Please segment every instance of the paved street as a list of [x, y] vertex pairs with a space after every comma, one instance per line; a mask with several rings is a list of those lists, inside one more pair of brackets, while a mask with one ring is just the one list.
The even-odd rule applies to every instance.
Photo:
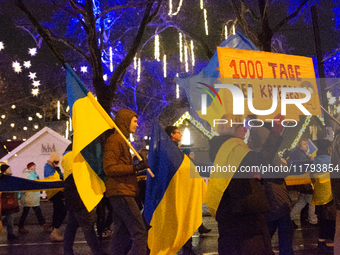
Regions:
[[[51, 255], [59, 255], [63, 253], [62, 243], [53, 243], [49, 241], [49, 232], [44, 231], [38, 224], [33, 211], [30, 211], [27, 221], [27, 225], [26, 227], [30, 232], [24, 235], [20, 235], [19, 239], [8, 243], [6, 236], [7, 234], [5, 229], [0, 235], [0, 255], [10, 254], [13, 255], [19, 255], [23, 254], [28, 255]], [[295, 230], [294, 237], [294, 246], [295, 254], [307, 254], [309, 255], [318, 254], [316, 249], [317, 243], [318, 226], [304, 223], [301, 228]], [[205, 226], [212, 229], [211, 233], [204, 235], [200, 235], [196, 232], [193, 237], [194, 250], [199, 254], [217, 254], [217, 243], [218, 235], [217, 224], [215, 220], [209, 216], [205, 216], [203, 219]], [[80, 254], [84, 255], [91, 254], [90, 250], [85, 241], [81, 230], [78, 231], [74, 247], [75, 254]], [[52, 204], [47, 201], [42, 201], [41, 206], [46, 219], [50, 219], [52, 211]], [[278, 246], [277, 236], [275, 235], [272, 241], [274, 251], [278, 254], [277, 246]], [[107, 253], [109, 250], [110, 240], [103, 240], [102, 245]], [[22, 212], [16, 214], [15, 225], [16, 225]], [[61, 231], [63, 232], [66, 225], [62, 224]], [[15, 226], [15, 230], [17, 231], [17, 226]]]

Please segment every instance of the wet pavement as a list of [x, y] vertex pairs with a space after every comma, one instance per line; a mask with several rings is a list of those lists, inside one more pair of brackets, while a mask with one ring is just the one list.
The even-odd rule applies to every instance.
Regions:
[[[49, 239], [49, 235], [51, 231], [45, 231], [37, 224], [37, 220], [32, 209], [27, 217], [25, 229], [29, 230], [29, 234], [19, 235], [19, 239], [12, 241], [7, 241], [7, 233], [5, 229], [0, 234], [0, 255], [8, 254], [13, 255], [58, 255], [63, 254], [63, 250], [62, 243], [51, 242]], [[307, 255], [319, 254], [317, 251], [318, 229], [318, 225], [312, 225], [306, 222], [301, 222], [303, 223], [294, 233], [294, 248], [295, 254], [309, 254]], [[216, 221], [205, 213], [204, 214], [203, 221], [205, 226], [212, 229], [211, 233], [200, 235], [196, 232], [193, 237], [193, 241], [194, 251], [198, 254], [204, 254], [208, 255], [217, 254], [217, 247], [218, 233]], [[91, 254], [89, 247], [87, 245], [81, 230], [79, 228], [78, 230], [74, 246], [74, 253], [84, 255]], [[42, 201], [41, 207], [46, 220], [50, 220], [52, 213], [52, 204], [47, 201]], [[272, 241], [273, 251], [278, 255], [278, 245], [277, 234], [275, 234]], [[102, 243], [104, 251], [109, 252], [110, 240], [105, 238]], [[15, 217], [15, 232], [17, 235], [17, 225], [21, 212], [18, 212]], [[64, 233], [67, 218], [60, 229]], [[295, 222], [300, 225], [299, 221]]]

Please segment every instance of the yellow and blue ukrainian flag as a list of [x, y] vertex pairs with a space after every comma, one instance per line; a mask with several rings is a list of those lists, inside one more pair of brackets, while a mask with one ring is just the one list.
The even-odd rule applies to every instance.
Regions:
[[102, 168], [102, 157], [101, 146], [98, 137], [105, 131], [112, 128], [114, 125], [113, 121], [94, 97], [85, 87], [83, 83], [67, 63], [67, 74], [66, 78], [68, 102], [74, 131], [73, 138], [73, 162], [72, 164], [74, 180], [79, 194], [88, 211], [91, 211], [101, 200], [105, 191], [105, 175]]
[[204, 201], [206, 190], [206, 185], [204, 181], [198, 173], [190, 173], [190, 165], [194, 170], [195, 167], [188, 157], [182, 153], [157, 122], [155, 122], [151, 136], [149, 156], [149, 162], [150, 168], [156, 176], [153, 179], [148, 173], [144, 214], [151, 227], [148, 233], [148, 244], [151, 255], [155, 255], [176, 254], [202, 223], [202, 204]]

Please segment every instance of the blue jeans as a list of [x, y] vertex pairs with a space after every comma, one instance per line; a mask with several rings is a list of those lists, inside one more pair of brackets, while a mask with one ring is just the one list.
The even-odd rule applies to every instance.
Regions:
[[63, 248], [64, 246], [64, 255], [73, 255], [73, 246], [76, 234], [78, 227], [81, 227], [88, 245], [91, 248], [92, 254], [98, 255], [102, 255], [103, 251], [99, 242], [96, 235], [94, 228], [94, 224], [96, 220], [96, 213], [94, 208], [91, 212], [88, 212], [86, 208], [80, 210], [74, 211], [69, 211], [69, 216], [68, 223], [64, 235]]
[[279, 249], [279, 254], [282, 255], [292, 255], [294, 254], [293, 247], [293, 228], [290, 216], [291, 215], [287, 214], [279, 219], [274, 221], [267, 222], [271, 238], [272, 237], [278, 228]]
[[[112, 238], [111, 249], [111, 255], [123, 255], [128, 253], [130, 255], [143, 255], [147, 254], [147, 234], [144, 222], [138, 206], [134, 198], [129, 196], [117, 196], [109, 198], [111, 204], [113, 208], [113, 221], [114, 229]], [[130, 251], [129, 247], [130, 239], [132, 242]]]

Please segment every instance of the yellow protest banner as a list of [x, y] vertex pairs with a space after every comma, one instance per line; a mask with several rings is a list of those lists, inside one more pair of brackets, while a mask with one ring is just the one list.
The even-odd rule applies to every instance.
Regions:
[[[252, 51], [222, 47], [218, 47], [217, 49], [221, 79], [219, 83], [232, 85], [238, 88], [237, 92], [239, 91], [243, 93], [243, 97], [236, 97], [234, 100], [244, 101], [244, 115], [255, 114], [256, 110], [262, 110], [261, 114], [267, 109], [269, 114], [262, 114], [261, 117], [270, 119], [275, 117], [279, 113], [286, 112], [285, 119], [290, 119], [299, 120], [299, 115], [306, 115], [307, 111], [313, 115], [321, 115], [320, 104], [313, 65], [312, 58], [275, 53], [256, 51]], [[233, 99], [234, 94], [228, 88], [220, 88], [219, 94], [226, 114], [235, 114], [235, 103]], [[308, 90], [311, 96], [309, 100], [307, 95], [302, 91], [295, 92], [289, 88], [303, 88]], [[285, 112], [281, 107], [282, 96], [285, 96], [284, 104]], [[252, 88], [252, 99], [248, 92], [248, 88]], [[275, 93], [277, 93], [276, 109], [274, 104], [275, 98]], [[299, 102], [303, 102], [303, 98], [306, 102], [298, 106]], [[236, 105], [242, 107], [239, 101]], [[249, 101], [253, 104], [249, 108]], [[214, 87], [218, 86], [215, 82]], [[209, 107], [207, 111], [209, 115]], [[303, 112], [303, 108], [307, 110]]]

